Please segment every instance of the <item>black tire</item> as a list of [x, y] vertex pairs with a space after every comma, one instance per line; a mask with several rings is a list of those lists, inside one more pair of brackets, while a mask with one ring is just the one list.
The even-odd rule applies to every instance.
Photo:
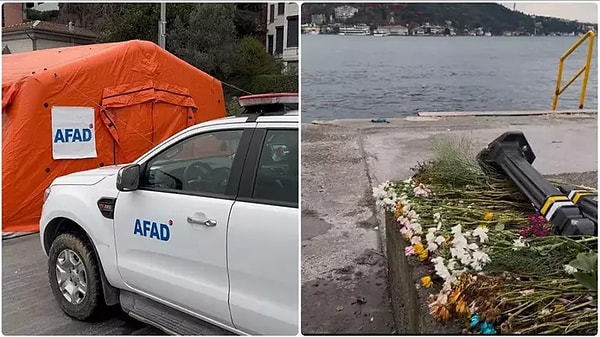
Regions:
[[[58, 236], [53, 242], [49, 251], [48, 268], [49, 283], [53, 293], [61, 309], [69, 316], [79, 320], [93, 320], [99, 317], [105, 308], [102, 291], [101, 280], [98, 263], [92, 245], [87, 239], [76, 234], [66, 233]], [[75, 252], [80, 258], [85, 270], [86, 276], [87, 290], [85, 295], [80, 303], [76, 304], [70, 302], [64, 297], [59, 288], [56, 273], [56, 263], [60, 253], [65, 249], [69, 249]]]

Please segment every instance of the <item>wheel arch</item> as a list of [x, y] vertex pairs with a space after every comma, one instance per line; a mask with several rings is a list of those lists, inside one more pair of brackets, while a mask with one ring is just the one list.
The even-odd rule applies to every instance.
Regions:
[[49, 222], [45, 229], [43, 234], [44, 242], [44, 250], [47, 255], [54, 240], [60, 235], [66, 233], [71, 233], [79, 235], [89, 242], [93, 248], [95, 258], [96, 258], [99, 268], [104, 300], [107, 306], [115, 305], [119, 303], [119, 290], [111, 285], [107, 280], [101, 260], [96, 247], [88, 233], [83, 227], [73, 220], [65, 217], [57, 217]]

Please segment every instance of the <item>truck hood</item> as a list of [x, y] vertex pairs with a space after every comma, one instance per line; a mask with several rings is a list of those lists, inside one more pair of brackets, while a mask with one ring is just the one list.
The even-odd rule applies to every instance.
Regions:
[[107, 177], [117, 174], [118, 170], [128, 164], [122, 164], [120, 165], [107, 166], [95, 169], [84, 171], [77, 172], [63, 176], [57, 178], [53, 181], [52, 186], [57, 185], [94, 185], [101, 181]]

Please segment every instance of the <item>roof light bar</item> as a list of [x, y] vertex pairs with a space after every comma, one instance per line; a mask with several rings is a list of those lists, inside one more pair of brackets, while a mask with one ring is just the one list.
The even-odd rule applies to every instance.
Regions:
[[240, 106], [247, 107], [259, 105], [278, 104], [297, 104], [299, 101], [297, 93], [270, 93], [268, 94], [263, 94], [243, 96], [238, 99]]

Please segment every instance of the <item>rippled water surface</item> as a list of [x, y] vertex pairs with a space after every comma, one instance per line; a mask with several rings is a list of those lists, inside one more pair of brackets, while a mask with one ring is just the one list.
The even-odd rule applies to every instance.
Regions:
[[[384, 37], [358, 36], [302, 35], [301, 48], [301, 73], [302, 119], [306, 121], [321, 119], [397, 117], [412, 115], [422, 111], [477, 111], [508, 110], [538, 110], [550, 108], [557, 75], [558, 58], [578, 37]], [[566, 60], [563, 84], [584, 65], [587, 43]], [[585, 108], [597, 107], [597, 56], [594, 52]], [[577, 108], [581, 83], [578, 79], [559, 99], [559, 109]]]

